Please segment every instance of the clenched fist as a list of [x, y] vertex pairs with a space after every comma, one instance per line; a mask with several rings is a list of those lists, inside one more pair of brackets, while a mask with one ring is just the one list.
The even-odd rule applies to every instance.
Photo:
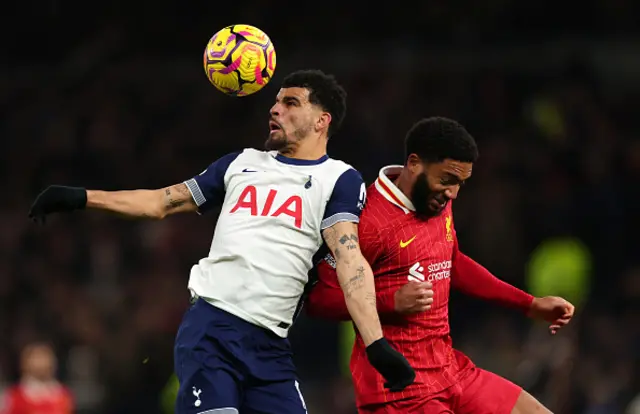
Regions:
[[570, 322], [574, 314], [575, 308], [570, 302], [560, 297], [548, 296], [549, 297], [534, 298], [527, 316], [532, 318], [546, 321], [550, 323], [549, 329], [551, 334], [556, 334], [559, 330]]
[[395, 304], [395, 311], [401, 314], [413, 314], [423, 312], [430, 309], [433, 302], [433, 295], [432, 284], [429, 282], [418, 282], [410, 281], [395, 292], [394, 296]]

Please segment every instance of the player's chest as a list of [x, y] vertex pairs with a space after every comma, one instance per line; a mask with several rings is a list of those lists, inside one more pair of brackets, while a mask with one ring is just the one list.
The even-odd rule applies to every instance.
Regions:
[[436, 282], [441, 281], [449, 281], [452, 264], [455, 232], [451, 215], [447, 213], [416, 225], [415, 220], [408, 220], [397, 223], [389, 234], [389, 242], [384, 256], [386, 264], [391, 272], [406, 279], [419, 282], [424, 281]]
[[310, 172], [292, 171], [261, 171], [257, 169], [244, 169], [234, 173], [229, 177], [223, 212], [230, 215], [237, 216], [258, 218], [262, 220], [276, 221], [283, 224], [291, 224], [299, 229], [306, 225], [313, 227], [321, 218], [330, 194], [325, 194], [323, 183]]

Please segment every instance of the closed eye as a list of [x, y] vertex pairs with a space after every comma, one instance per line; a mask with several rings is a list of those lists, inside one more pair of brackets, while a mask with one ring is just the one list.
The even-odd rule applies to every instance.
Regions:
[[461, 181], [457, 179], [444, 179], [440, 181], [441, 184], [446, 186], [459, 185], [461, 186], [465, 184], [465, 181]]
[[463, 180], [462, 180], [458, 177], [454, 175], [447, 173], [440, 181], [441, 185], [450, 186], [454, 185], [458, 185], [462, 186], [467, 181]]

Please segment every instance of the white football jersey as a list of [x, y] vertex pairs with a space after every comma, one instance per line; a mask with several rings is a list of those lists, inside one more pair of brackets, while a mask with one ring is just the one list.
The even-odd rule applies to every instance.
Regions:
[[202, 259], [192, 268], [188, 286], [192, 293], [213, 305], [242, 319], [271, 330], [281, 337], [286, 337], [292, 323], [308, 278], [308, 272], [323, 252], [318, 252], [324, 244], [321, 231], [341, 221], [358, 222], [366, 197], [366, 188], [360, 174], [348, 164], [325, 156], [317, 160], [301, 160], [286, 157], [274, 151], [269, 152], [247, 149], [241, 152], [226, 155], [212, 164], [201, 174], [185, 182], [201, 212], [222, 204], [208, 257]]

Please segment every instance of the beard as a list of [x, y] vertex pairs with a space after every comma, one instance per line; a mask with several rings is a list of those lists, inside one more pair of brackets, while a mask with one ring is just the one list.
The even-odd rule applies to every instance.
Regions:
[[[432, 191], [429, 186], [426, 174], [424, 172], [418, 176], [412, 188], [411, 198], [417, 215], [427, 218], [435, 217], [443, 211], [448, 201], [442, 193]], [[436, 202], [441, 206], [435, 207]]]
[[270, 134], [265, 142], [264, 147], [265, 145], [266, 150], [270, 151], [274, 150], [279, 151], [286, 149], [289, 144], [289, 142], [285, 133], [284, 130], [280, 129], [275, 132]]
[[[306, 127], [301, 127], [293, 131], [293, 134], [288, 134], [282, 127], [269, 135], [264, 145], [267, 151], [275, 150], [281, 152], [286, 152], [292, 149], [310, 133], [312, 126], [308, 126]], [[291, 135], [293, 139], [289, 139]]]

